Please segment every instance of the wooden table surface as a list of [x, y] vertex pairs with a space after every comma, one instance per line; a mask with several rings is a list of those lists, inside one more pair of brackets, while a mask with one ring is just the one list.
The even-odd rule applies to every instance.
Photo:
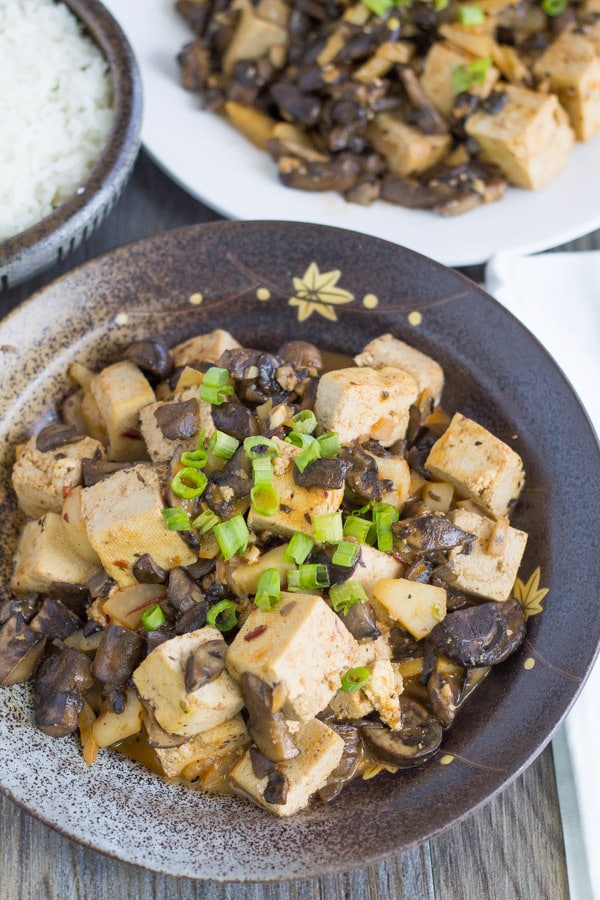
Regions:
[[[255, 900], [485, 900], [564, 900], [569, 897], [562, 830], [551, 749], [547, 750], [509, 787], [464, 822], [418, 848], [397, 855], [377, 865], [362, 868], [343, 875], [272, 885], [227, 885], [166, 876], [111, 859], [83, 847], [44, 826], [0, 794], [0, 900], [89, 900], [202, 898], [206, 900], [249, 898]], [[221, 218], [174, 185], [142, 151], [131, 180], [115, 209], [92, 238], [50, 273], [0, 295], [0, 316], [7, 313], [35, 290], [84, 261], [125, 243], [175, 227]], [[558, 249], [600, 249], [600, 231]], [[482, 278], [481, 266], [462, 271], [475, 279]]]

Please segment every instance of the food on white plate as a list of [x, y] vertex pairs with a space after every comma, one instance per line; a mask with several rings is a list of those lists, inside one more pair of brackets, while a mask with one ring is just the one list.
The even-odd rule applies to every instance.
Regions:
[[2, 122], [2, 139], [0, 143], [0, 240], [8, 239], [34, 225], [80, 189], [104, 148], [113, 120], [113, 99], [107, 61], [96, 43], [83, 30], [81, 23], [64, 3], [51, 0], [0, 0], [0, 79], [4, 88], [0, 92], [0, 118]]
[[282, 184], [305, 191], [336, 191], [351, 202], [368, 205], [379, 199], [406, 207], [429, 209], [447, 217], [502, 198], [507, 185], [536, 190], [554, 180], [567, 166], [575, 141], [589, 141], [600, 128], [600, 7], [597, 0], [525, 0], [519, 4], [505, 0], [407, 0], [329, 0], [325, 4], [292, 0], [175, 0], [174, 9], [186, 20], [194, 36], [179, 52], [180, 81], [187, 90], [199, 92], [207, 109], [224, 115], [235, 128], [274, 159]]
[[290, 340], [274, 353], [243, 347], [229, 334], [219, 329], [168, 348], [156, 338], [136, 342], [98, 373], [77, 362], [69, 370], [77, 388], [62, 404], [62, 420], [47, 425], [17, 448], [11, 483], [27, 518], [16, 550], [11, 597], [0, 604], [0, 685], [32, 680], [35, 725], [54, 738], [79, 733], [84, 760], [90, 765], [104, 748], [118, 749], [164, 776], [210, 791], [239, 793], [279, 816], [289, 816], [315, 802], [332, 800], [349, 781], [425, 763], [436, 755], [462, 704], [490, 669], [514, 652], [525, 638], [525, 614], [512, 592], [528, 536], [508, 521], [525, 482], [522, 460], [510, 446], [459, 411], [450, 419], [440, 405], [445, 373], [436, 361], [388, 333], [373, 340], [343, 368], [327, 369], [327, 356], [311, 343]]

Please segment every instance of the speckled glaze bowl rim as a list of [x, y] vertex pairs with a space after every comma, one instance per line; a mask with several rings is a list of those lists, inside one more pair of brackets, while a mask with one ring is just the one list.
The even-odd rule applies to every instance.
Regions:
[[[585, 525], [596, 520], [600, 501], [600, 446], [586, 415], [561, 371], [534, 337], [504, 308], [463, 276], [396, 244], [331, 227], [279, 222], [218, 222], [171, 231], [112, 251], [55, 280], [0, 323], [0, 462], [8, 485], [9, 450], [38, 419], [38, 413], [65, 385], [64, 370], [72, 359], [104, 361], [135, 336], [164, 332], [174, 340], [217, 325], [257, 336], [257, 342], [271, 350], [283, 336], [305, 337], [342, 353], [354, 352], [376, 334], [388, 329], [439, 359], [446, 369], [449, 410], [459, 396], [474, 406], [463, 410], [491, 428], [493, 420], [524, 455], [529, 482], [515, 526], [537, 522], [525, 557], [532, 608], [526, 644], [484, 681], [446, 737], [442, 755], [422, 768], [350, 785], [335, 802], [282, 821], [238, 798], [200, 795], [180, 785], [170, 785], [120, 755], [106, 752], [88, 771], [74, 740], [55, 741], [32, 728], [28, 686], [0, 690], [0, 789], [30, 813], [63, 834], [112, 857], [168, 874], [226, 882], [271, 882], [336, 874], [370, 864], [419, 844], [467, 818], [512, 782], [542, 751], [574, 703], [598, 652], [600, 618], [594, 582], [596, 549]], [[4, 587], [18, 526], [8, 514], [14, 501], [8, 488], [0, 496], [3, 506]], [[36, 320], [39, 335], [28, 337], [20, 371], [18, 342], [24, 322]], [[341, 290], [331, 303], [318, 293], [321, 277]], [[586, 568], [583, 574], [573, 564], [575, 549]], [[565, 483], [575, 468], [582, 482]], [[310, 279], [314, 289], [308, 300], [303, 288]]]
[[99, 0], [61, 0], [82, 23], [85, 31], [96, 42], [107, 59], [113, 91], [114, 113], [113, 121], [104, 149], [79, 190], [48, 215], [27, 229], [0, 242], [0, 291], [16, 285], [46, 270], [58, 262], [90, 236], [108, 214], [119, 197], [132, 171], [141, 144], [142, 106], [142, 85], [138, 65], [128, 39], [112, 15]]

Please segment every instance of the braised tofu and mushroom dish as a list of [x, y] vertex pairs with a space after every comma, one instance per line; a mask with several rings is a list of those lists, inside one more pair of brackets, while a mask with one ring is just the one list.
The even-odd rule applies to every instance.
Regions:
[[454, 215], [502, 197], [508, 184], [536, 191], [554, 179], [567, 166], [575, 141], [588, 141], [600, 128], [600, 0], [466, 0], [177, 0], [174, 7], [189, 24], [192, 38], [179, 53], [181, 83], [186, 89], [199, 92], [207, 109], [221, 113], [246, 137], [274, 159], [280, 181], [288, 187], [311, 191], [334, 190], [351, 202], [368, 205], [379, 199], [406, 207], [431, 209], [442, 215]]
[[522, 459], [510, 446], [459, 411], [449, 418], [440, 405], [445, 373], [436, 361], [388, 333], [375, 339], [342, 368], [331, 368], [317, 346], [301, 341], [286, 342], [273, 353], [241, 346], [230, 333], [215, 329], [169, 349], [156, 338], [132, 343], [119, 359], [97, 372], [75, 362], [69, 373], [77, 387], [62, 404], [62, 417], [18, 446], [11, 480], [25, 521], [15, 555], [11, 597], [0, 604], [0, 684], [32, 681], [35, 726], [56, 739], [75, 734], [88, 765], [106, 748], [118, 749], [161, 775], [211, 791], [238, 793], [279, 816], [290, 816], [315, 802], [332, 800], [350, 781], [425, 763], [436, 755], [462, 704], [495, 664], [501, 663], [524, 641], [525, 619], [513, 588], [528, 536], [508, 522], [524, 483]]

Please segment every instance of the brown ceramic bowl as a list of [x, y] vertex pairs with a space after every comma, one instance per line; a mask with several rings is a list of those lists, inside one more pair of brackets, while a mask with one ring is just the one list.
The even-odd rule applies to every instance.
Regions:
[[108, 214], [119, 197], [131, 173], [139, 149], [142, 115], [142, 94], [141, 81], [136, 60], [126, 37], [118, 24], [99, 0], [64, 0], [65, 4], [81, 21], [85, 31], [97, 43], [108, 62], [114, 97], [114, 115], [113, 124], [101, 156], [78, 191], [38, 223], [12, 237], [0, 242], [0, 292], [52, 267], [89, 237]]
[[401, 247], [351, 232], [304, 224], [221, 222], [171, 232], [115, 251], [76, 270], [44, 289], [0, 324], [0, 412], [3, 558], [0, 580], [5, 597], [17, 532], [14, 496], [8, 487], [15, 446], [48, 415], [68, 390], [67, 367], [75, 359], [95, 365], [109, 361], [134, 337], [162, 334], [170, 342], [219, 326], [230, 330], [243, 344], [273, 349], [289, 338], [308, 339], [327, 349], [351, 355], [376, 335], [389, 331], [439, 359], [447, 374], [444, 407], [470, 415], [515, 447], [525, 460], [527, 484], [513, 521], [531, 534], [521, 571], [520, 595], [529, 618], [526, 644], [492, 672], [462, 709], [436, 757], [423, 767], [350, 784], [335, 801], [282, 821], [239, 798], [207, 795], [166, 782], [114, 752], [104, 752], [90, 770], [84, 765], [76, 738], [51, 739], [32, 727], [29, 686], [0, 689], [0, 786], [10, 797], [48, 824], [97, 850], [159, 871], [205, 879], [267, 881], [330, 874], [364, 865], [419, 843], [465, 818], [514, 779], [543, 749], [573, 703], [597, 653], [600, 618], [596, 527], [600, 505], [600, 452], [594, 433], [567, 381], [537, 341], [504, 308], [462, 276]]

